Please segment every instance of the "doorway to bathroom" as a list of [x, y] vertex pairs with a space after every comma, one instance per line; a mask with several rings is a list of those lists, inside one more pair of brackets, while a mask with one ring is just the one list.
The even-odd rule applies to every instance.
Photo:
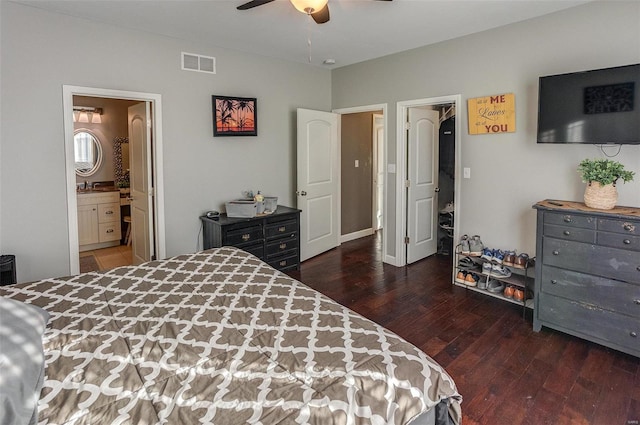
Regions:
[[[64, 86], [64, 110], [70, 262], [71, 274], [94, 270], [103, 270], [165, 257], [164, 218], [162, 179], [162, 144], [160, 95], [71, 86]], [[88, 158], [77, 157], [78, 133], [91, 135], [100, 142], [95, 144], [102, 156], [95, 171], [88, 176], [76, 171], [77, 163]], [[88, 110], [88, 116], [82, 114]]]

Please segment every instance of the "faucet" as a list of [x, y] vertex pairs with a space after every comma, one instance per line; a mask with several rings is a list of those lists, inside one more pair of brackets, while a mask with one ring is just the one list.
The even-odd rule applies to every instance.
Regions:
[[90, 183], [87, 181], [85, 181], [85, 189], [90, 189], [91, 187]]

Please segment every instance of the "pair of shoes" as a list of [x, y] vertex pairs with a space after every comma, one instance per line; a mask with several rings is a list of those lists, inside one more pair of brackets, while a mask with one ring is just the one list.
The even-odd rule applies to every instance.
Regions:
[[468, 272], [461, 270], [456, 274], [455, 281], [455, 282], [469, 286], [476, 286], [479, 280], [478, 276], [474, 273]]
[[499, 293], [503, 292], [505, 285], [500, 281], [491, 279], [487, 284], [487, 290], [492, 293]]
[[516, 257], [516, 252], [515, 250], [511, 250], [509, 251], [505, 251], [504, 256], [503, 264], [506, 266], [511, 266], [513, 268]]
[[498, 264], [488, 263], [488, 262], [483, 264], [482, 269], [482, 273], [489, 276], [499, 278], [505, 278], [511, 276], [511, 272], [508, 268]]
[[529, 257], [527, 253], [522, 253], [515, 258], [513, 266], [516, 268], [521, 269], [525, 269], [527, 266], [529, 261]]
[[461, 254], [464, 255], [470, 255], [470, 251], [469, 238], [466, 234], [461, 237], [460, 243], [461, 247]]
[[481, 256], [484, 248], [484, 246], [481, 240], [479, 235], [474, 235], [473, 237], [469, 239], [469, 243], [470, 251], [469, 255], [472, 256]]
[[513, 286], [507, 286], [504, 290], [503, 295], [507, 298], [513, 298], [515, 289]]
[[486, 260], [489, 261], [495, 262], [499, 264], [502, 264], [505, 257], [505, 254], [503, 250], [497, 249], [484, 248], [482, 253], [481, 258]]
[[510, 277], [512, 273], [510, 269], [501, 265], [497, 264], [492, 264], [491, 266], [491, 270], [489, 274], [490, 276], [498, 278], [505, 278]]
[[459, 261], [458, 266], [460, 267], [471, 268], [476, 266], [476, 263], [469, 257], [462, 257]]

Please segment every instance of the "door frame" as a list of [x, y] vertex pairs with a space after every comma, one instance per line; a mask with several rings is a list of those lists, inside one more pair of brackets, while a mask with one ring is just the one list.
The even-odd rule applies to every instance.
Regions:
[[[377, 154], [377, 143], [379, 142], [376, 137], [376, 119], [383, 119], [383, 131], [385, 130], [384, 123], [384, 115], [373, 113], [372, 132], [372, 171], [377, 174], [377, 170], [381, 161], [384, 166], [385, 160], [384, 153], [383, 151], [383, 158], [379, 158]], [[374, 232], [378, 230], [377, 228], [377, 206], [380, 201], [378, 198], [377, 189], [376, 185], [372, 185], [372, 227]], [[382, 147], [384, 152], [386, 145], [383, 134]], [[383, 172], [383, 194], [384, 190], [385, 178], [386, 172]], [[383, 219], [384, 223], [384, 195], [382, 201]]]
[[73, 122], [73, 96], [84, 96], [121, 99], [142, 101], [151, 103], [151, 114], [153, 141], [152, 163], [153, 169], [153, 183], [154, 199], [153, 203], [154, 215], [154, 226], [156, 241], [154, 253], [157, 259], [166, 258], [165, 223], [164, 200], [162, 126], [162, 107], [160, 94], [87, 87], [68, 85], [63, 85], [63, 115], [65, 150], [65, 159], [67, 190], [67, 211], [68, 221], [70, 262], [69, 267], [71, 276], [80, 273], [79, 260], [76, 180], [74, 163]]
[[[384, 158], [385, 164], [388, 160], [388, 103], [374, 104], [343, 108], [333, 109], [332, 112], [342, 115], [365, 112], [375, 112], [382, 110], [384, 130]], [[394, 256], [389, 255], [386, 243], [387, 237], [388, 225], [387, 220], [388, 216], [387, 211], [387, 200], [388, 170], [384, 172], [383, 193], [383, 218], [382, 241], [382, 257], [384, 263], [394, 264]], [[338, 152], [341, 153], [342, 145], [341, 136], [338, 139]], [[341, 212], [339, 208], [338, 213], [338, 219], [341, 223]], [[341, 174], [339, 171], [339, 181], [341, 190]], [[341, 135], [341, 125], [339, 128], [339, 135]], [[341, 161], [341, 154], [339, 159]]]
[[409, 108], [415, 107], [428, 106], [450, 103], [454, 104], [456, 112], [455, 132], [454, 199], [455, 210], [454, 219], [454, 241], [458, 240], [459, 226], [461, 215], [461, 207], [460, 202], [461, 196], [461, 121], [459, 117], [462, 99], [460, 94], [396, 102], [396, 119], [396, 159], [397, 163], [396, 186], [396, 211], [400, 212], [396, 216], [395, 231], [396, 237], [395, 256], [393, 264], [400, 267], [407, 265], [407, 257], [404, 237], [407, 233], [407, 198], [405, 188], [405, 184], [407, 172], [407, 162], [406, 158], [408, 138], [406, 126]]

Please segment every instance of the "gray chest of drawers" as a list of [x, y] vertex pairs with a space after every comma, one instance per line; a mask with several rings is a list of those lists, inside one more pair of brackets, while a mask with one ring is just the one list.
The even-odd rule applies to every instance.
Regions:
[[204, 216], [200, 218], [203, 224], [203, 249], [225, 246], [235, 246], [249, 252], [268, 263], [275, 268], [282, 271], [293, 270], [299, 270], [300, 260], [299, 238], [300, 228], [299, 216], [301, 210], [283, 206], [278, 206], [275, 212], [269, 215], [263, 215], [252, 218], [231, 218], [222, 213], [217, 221]]
[[536, 284], [535, 289], [534, 330], [538, 331], [544, 326], [583, 338], [640, 357], [640, 209], [621, 207], [606, 211], [594, 210], [576, 202], [546, 200], [533, 205], [537, 210]]

